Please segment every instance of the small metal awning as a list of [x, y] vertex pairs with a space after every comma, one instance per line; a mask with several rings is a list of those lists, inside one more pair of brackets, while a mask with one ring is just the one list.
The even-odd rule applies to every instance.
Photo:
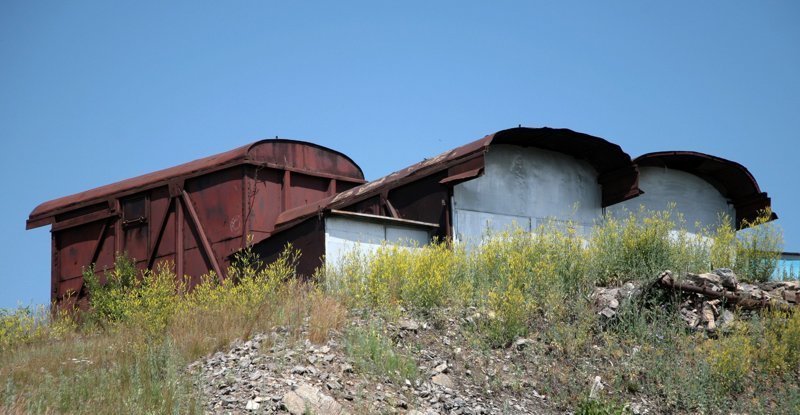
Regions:
[[354, 212], [339, 210], [330, 210], [328, 215], [337, 216], [342, 216], [360, 220], [386, 223], [401, 226], [421, 227], [430, 229], [439, 228], [438, 224], [391, 217]]

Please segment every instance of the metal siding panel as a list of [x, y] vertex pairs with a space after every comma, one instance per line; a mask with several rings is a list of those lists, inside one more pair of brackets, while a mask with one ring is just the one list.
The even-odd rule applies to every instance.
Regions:
[[95, 269], [97, 270], [101, 270], [105, 268], [112, 268], [115, 262], [116, 256], [114, 249], [114, 245], [113, 226], [110, 225], [103, 240], [100, 249], [98, 257], [97, 257]]
[[[607, 214], [626, 217], [629, 212], [638, 213], [640, 205], [649, 210], [662, 210], [667, 208], [670, 203], [675, 203], [677, 211], [683, 214], [687, 226], [692, 230], [698, 231], [705, 226], [715, 226], [718, 222], [718, 215], [725, 212], [730, 218], [729, 225], [734, 226], [736, 212], [725, 197], [711, 184], [696, 175], [679, 170], [675, 170], [658, 167], [640, 167], [640, 187], [645, 193], [639, 197], [611, 206], [606, 209]], [[695, 227], [695, 223], [699, 223], [700, 227]]]
[[591, 227], [595, 220], [602, 217], [602, 188], [597, 182], [597, 173], [589, 163], [561, 153], [534, 148], [508, 145], [494, 145], [486, 155], [486, 171], [483, 176], [454, 186], [453, 201], [456, 217], [456, 233], [461, 240], [480, 240], [487, 225], [494, 230], [499, 226], [506, 227], [511, 221], [507, 218], [516, 218], [519, 225], [530, 230], [552, 218], [558, 221], [573, 221], [580, 225], [579, 229], [584, 233]]
[[[162, 257], [175, 253], [175, 219], [174, 206], [170, 207], [170, 197], [166, 188], [162, 188], [152, 194], [151, 201], [151, 240], [153, 244], [159, 238], [157, 234], [159, 230], [153, 228], [158, 225], [167, 214], [167, 220], [164, 226], [164, 230], [160, 238], [156, 251], [156, 257]], [[171, 209], [167, 210], [168, 206]]]
[[322, 199], [328, 196], [328, 189], [329, 179], [322, 178], [299, 174], [292, 174], [291, 186], [289, 191], [290, 199], [287, 204], [289, 209], [311, 203]]
[[63, 230], [56, 233], [58, 239], [59, 255], [59, 280], [63, 281], [77, 277], [81, 277], [83, 268], [90, 264], [96, 243], [102, 227], [102, 222], [93, 222], [77, 227]]
[[254, 184], [254, 190], [249, 195], [250, 199], [246, 202], [252, 205], [252, 209], [249, 219], [251, 223], [251, 231], [269, 232], [273, 230], [275, 221], [281, 211], [281, 188], [282, 172], [274, 169], [258, 169], [253, 172]]
[[80, 277], [73, 278], [59, 282], [56, 294], [58, 299], [63, 299], [67, 293], [71, 293], [75, 298], [79, 294], [83, 285], [83, 280], [82, 276]]
[[393, 226], [391, 225], [385, 225], [385, 229], [386, 239], [388, 242], [395, 243], [405, 246], [421, 246], [426, 245], [429, 241], [429, 231], [417, 228]]
[[349, 252], [357, 248], [363, 252], [374, 252], [381, 244], [384, 240], [385, 236], [385, 229], [384, 225], [349, 219], [336, 217], [329, 217], [325, 219], [325, 261], [326, 265], [334, 265], [340, 262], [343, 257]]
[[385, 243], [398, 244], [402, 246], [421, 246], [429, 243], [429, 235], [427, 230], [414, 227], [407, 227], [377, 223], [356, 219], [342, 217], [330, 216], [325, 219], [325, 264], [330, 265], [337, 265], [345, 255], [356, 249], [364, 253], [371, 253]]
[[242, 221], [241, 213], [242, 209], [241, 168], [235, 167], [199, 177], [187, 182], [185, 188], [191, 199], [198, 216], [199, 221], [211, 243], [222, 241], [234, 237], [241, 237]]
[[206, 261], [200, 249], [196, 248], [186, 249], [184, 252], [184, 266], [183, 273], [190, 277], [190, 286], [193, 287], [201, 281], [201, 277], [209, 273], [210, 266], [206, 265]]
[[455, 237], [459, 241], [471, 244], [479, 243], [489, 233], [496, 233], [511, 230], [517, 227], [525, 231], [531, 231], [531, 218], [524, 216], [505, 215], [493, 213], [473, 211], [461, 209], [455, 209]]
[[150, 223], [145, 224], [132, 227], [123, 227], [124, 240], [123, 249], [127, 256], [138, 261], [143, 260], [147, 261], [148, 245], [148, 235]]

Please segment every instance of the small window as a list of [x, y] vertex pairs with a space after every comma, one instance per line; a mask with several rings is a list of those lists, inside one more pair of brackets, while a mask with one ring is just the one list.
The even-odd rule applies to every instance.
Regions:
[[138, 198], [133, 198], [122, 201], [123, 219], [123, 225], [127, 227], [141, 225], [147, 223], [147, 201], [146, 197], [136, 197]]

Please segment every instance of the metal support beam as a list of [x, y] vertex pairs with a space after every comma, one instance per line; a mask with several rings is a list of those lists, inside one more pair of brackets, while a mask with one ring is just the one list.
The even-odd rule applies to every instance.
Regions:
[[102, 247], [104, 237], [106, 233], [108, 226], [108, 220], [103, 222], [103, 223], [97, 240], [94, 247], [93, 252], [91, 259], [90, 264], [95, 264], [99, 256], [100, 251]]
[[220, 279], [224, 279], [224, 275], [222, 274], [221, 269], [215, 256], [210, 243], [202, 226], [189, 196], [187, 192], [184, 189], [181, 194], [186, 210], [196, 230], [203, 249], [214, 271]]
[[58, 231], [79, 226], [113, 217], [114, 217], [118, 214], [106, 210], [103, 210], [74, 218], [54, 223], [52, 226], [52, 231]]
[[385, 205], [390, 215], [394, 218], [400, 218], [400, 216], [397, 211], [391, 203], [387, 195], [383, 197], [383, 202]]
[[336, 187], [337, 183], [336, 179], [332, 178], [331, 178], [328, 185], [327, 194], [328, 196], [332, 196], [336, 194]]
[[157, 251], [166, 227], [166, 224], [170, 215], [170, 210], [174, 203], [175, 197], [170, 197], [165, 213], [158, 227], [155, 239], [150, 247], [150, 251], [147, 256], [148, 260], [147, 263], [147, 268], [152, 269]]
[[114, 209], [117, 214], [117, 217], [115, 221], [114, 246], [114, 250], [115, 262], [116, 260], [116, 256], [122, 253], [123, 247], [123, 235], [122, 220], [123, 220], [120, 200], [115, 198], [114, 203]]
[[180, 198], [175, 198], [176, 231], [175, 238], [175, 258], [176, 274], [180, 280], [184, 277], [184, 226], [183, 203]]
[[290, 190], [291, 186], [291, 170], [284, 170], [284, 173], [282, 182], [282, 186], [281, 203], [282, 211], [287, 211], [290, 207], [289, 198], [291, 194]]
[[59, 276], [60, 266], [59, 255], [59, 251], [57, 241], [57, 235], [55, 232], [51, 232], [51, 304], [57, 300], [57, 292]]

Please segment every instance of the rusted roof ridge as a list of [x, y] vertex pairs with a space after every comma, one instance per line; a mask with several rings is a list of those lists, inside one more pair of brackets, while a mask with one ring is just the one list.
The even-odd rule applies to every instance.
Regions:
[[720, 157], [696, 151], [656, 151], [643, 154], [633, 161], [640, 166], [650, 166], [654, 165], [656, 161], [661, 161], [664, 165], [668, 167], [686, 171], [690, 173], [697, 173], [699, 169], [689, 169], [682, 166], [675, 162], [677, 158], [695, 158], [698, 160], [715, 162], [725, 166], [732, 170], [734, 169], [747, 176], [756, 193], [761, 193], [761, 188], [752, 173], [744, 166], [737, 162]]
[[133, 191], [143, 190], [164, 185], [171, 181], [190, 177], [220, 169], [250, 162], [249, 152], [256, 146], [265, 143], [297, 143], [322, 149], [338, 155], [344, 158], [355, 166], [360, 174], [360, 178], [353, 178], [355, 182], [363, 180], [363, 170], [349, 157], [342, 153], [320, 145], [299, 140], [281, 139], [263, 139], [231, 150], [178, 165], [70, 195], [48, 201], [37, 206], [31, 213], [28, 220], [28, 229], [50, 223], [47, 219], [57, 214], [71, 210], [103, 202], [108, 197]]
[[[723, 178], [728, 179], [734, 179], [733, 174], [742, 174], [747, 178], [747, 182], [741, 182], [738, 184], [751, 187], [752, 191], [747, 192], [755, 194], [762, 193], [758, 184], [754, 177], [747, 168], [737, 162], [733, 161], [709, 154], [693, 151], [661, 151], [659, 152], [651, 152], [638, 156], [633, 162], [640, 166], [653, 166], [659, 164], [667, 167], [685, 171], [695, 174], [704, 175], [712, 175], [717, 179]], [[703, 163], [707, 161], [717, 163], [721, 167], [715, 172], [710, 172], [701, 168]], [[728, 192], [734, 188], [727, 188]], [[687, 159], [691, 163], [686, 163]]]
[[[737, 225], [742, 225], [744, 220], [753, 221], [761, 210], [771, 208], [771, 200], [766, 192], [762, 192], [758, 183], [748, 169], [739, 163], [719, 157], [695, 151], [661, 151], [643, 154], [634, 160], [637, 165], [648, 167], [665, 167], [686, 172], [697, 176], [707, 181], [733, 202], [736, 213], [736, 219]], [[779, 217], [773, 211], [769, 220], [774, 220]]]
[[338, 155], [350, 162], [354, 166], [357, 168], [361, 179], [364, 179], [363, 169], [355, 161], [346, 154], [330, 148], [315, 143], [299, 140], [276, 138], [272, 139], [263, 139], [246, 145], [247, 149], [245, 153], [245, 159], [249, 160], [250, 151], [257, 145], [267, 142], [280, 143], [291, 143], [302, 144], [309, 147], [315, 147]]
[[277, 218], [274, 234], [323, 210], [338, 209], [351, 204], [359, 202], [406, 183], [412, 178], [434, 173], [445, 169], [451, 165], [460, 162], [485, 151], [494, 135], [488, 135], [478, 140], [440, 154], [432, 158], [424, 160], [406, 168], [392, 173], [325, 199], [306, 205], [282, 212]]

